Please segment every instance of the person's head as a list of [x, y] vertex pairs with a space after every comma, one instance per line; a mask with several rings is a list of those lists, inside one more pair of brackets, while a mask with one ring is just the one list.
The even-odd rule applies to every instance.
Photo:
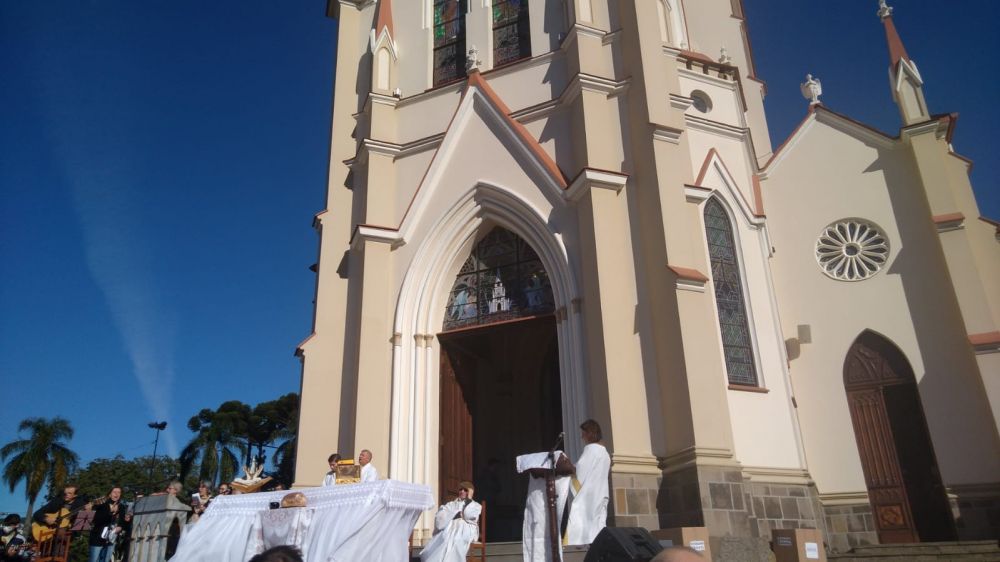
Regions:
[[587, 444], [596, 443], [602, 440], [603, 437], [600, 425], [594, 419], [588, 419], [580, 425], [582, 440]]
[[66, 502], [70, 502], [74, 500], [78, 493], [78, 486], [75, 484], [66, 484], [63, 489], [63, 497]]
[[182, 483], [178, 481], [172, 481], [167, 485], [165, 492], [169, 495], [178, 495], [182, 491], [183, 487]]
[[212, 484], [207, 481], [201, 481], [199, 484], [198, 491], [199, 495], [206, 496], [210, 495], [212, 488]]
[[112, 502], [117, 502], [121, 499], [122, 493], [122, 488], [116, 485], [111, 487], [107, 495], [108, 499]]
[[365, 449], [360, 452], [359, 456], [358, 461], [361, 466], [364, 466], [370, 463], [372, 459], [372, 454], [370, 450]]
[[473, 499], [474, 491], [474, 486], [472, 482], [467, 481], [463, 481], [459, 483], [459, 499]]
[[331, 471], [336, 469], [337, 463], [341, 460], [341, 456], [337, 453], [332, 453], [328, 458], [328, 464], [331, 470]]
[[675, 546], [666, 548], [656, 555], [650, 562], [703, 562], [704, 558], [694, 549], [684, 546]]
[[249, 562], [304, 562], [301, 553], [296, 547], [288, 545], [283, 545], [271, 548], [251, 558]]
[[218, 486], [218, 495], [228, 495], [231, 493], [231, 489], [228, 483], [224, 482]]
[[5, 534], [10, 533], [17, 529], [21, 522], [21, 517], [16, 514], [9, 514], [4, 518], [2, 526], [3, 526], [3, 533]]

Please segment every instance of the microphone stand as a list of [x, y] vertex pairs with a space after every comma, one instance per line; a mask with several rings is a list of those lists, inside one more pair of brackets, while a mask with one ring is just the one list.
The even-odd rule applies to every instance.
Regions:
[[546, 475], [546, 492], [548, 512], [548, 528], [552, 558], [553, 562], [561, 562], [559, 528], [560, 523], [557, 516], [555, 483], [556, 473], [556, 463], [555, 452], [559, 446], [563, 443], [565, 433], [560, 433], [555, 443], [549, 452], [548, 457], [550, 464], [550, 468]]

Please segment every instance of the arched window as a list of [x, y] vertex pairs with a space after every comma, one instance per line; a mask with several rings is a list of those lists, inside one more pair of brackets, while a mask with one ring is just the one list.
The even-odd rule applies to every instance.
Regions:
[[470, 326], [496, 323], [519, 318], [551, 313], [554, 309], [554, 301], [549, 278], [536, 252], [522, 239], [513, 233], [497, 226], [487, 234], [475, 247], [459, 272], [450, 293], [445, 313], [444, 329], [449, 330]]
[[433, 82], [434, 86], [455, 80], [465, 75], [465, 10], [466, 0], [433, 0]]
[[494, 66], [499, 66], [531, 56], [528, 0], [494, 0], [492, 9], [493, 31]]
[[705, 205], [704, 216], [712, 276], [729, 384], [755, 386], [758, 382], [743, 287], [734, 238], [732, 221], [721, 203], [713, 196]]

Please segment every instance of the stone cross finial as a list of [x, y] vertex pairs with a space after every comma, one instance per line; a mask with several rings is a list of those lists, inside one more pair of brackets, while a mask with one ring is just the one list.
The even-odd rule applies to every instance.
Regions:
[[892, 15], [894, 8], [887, 5], [887, 0], [879, 0], [879, 5], [878, 16], [883, 19]]
[[467, 55], [466, 68], [467, 72], [479, 71], [479, 65], [482, 64], [482, 61], [478, 59], [479, 51], [477, 47], [474, 44], [468, 51]]
[[815, 78], [810, 74], [807, 74], [805, 82], [800, 85], [802, 95], [808, 100], [810, 100], [810, 105], [816, 105], [821, 103], [819, 98], [822, 94], [822, 85], [820, 80]]
[[726, 47], [722, 47], [721, 49], [719, 62], [722, 64], [728, 65], [732, 63], [732, 58], [728, 54]]

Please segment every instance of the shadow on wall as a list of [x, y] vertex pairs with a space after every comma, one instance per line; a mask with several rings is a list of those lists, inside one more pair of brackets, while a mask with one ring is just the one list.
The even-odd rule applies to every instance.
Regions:
[[[920, 178], [907, 169], [912, 157], [909, 153], [902, 158], [897, 154], [880, 148], [878, 159], [865, 171], [882, 171], [900, 238], [896, 243], [896, 254], [886, 274], [899, 276], [910, 314], [924, 372], [915, 373], [921, 402], [945, 486], [972, 480], [984, 483], [997, 478], [988, 465], [1000, 457], [1000, 441], [992, 424], [988, 422], [992, 417], [973, 350], [970, 345], [939, 237]], [[960, 538], [987, 538], [963, 525], [963, 515], [958, 508], [956, 518]], [[993, 538], [1000, 529], [993, 528]], [[1000, 521], [994, 521], [994, 527], [1000, 526]]]

